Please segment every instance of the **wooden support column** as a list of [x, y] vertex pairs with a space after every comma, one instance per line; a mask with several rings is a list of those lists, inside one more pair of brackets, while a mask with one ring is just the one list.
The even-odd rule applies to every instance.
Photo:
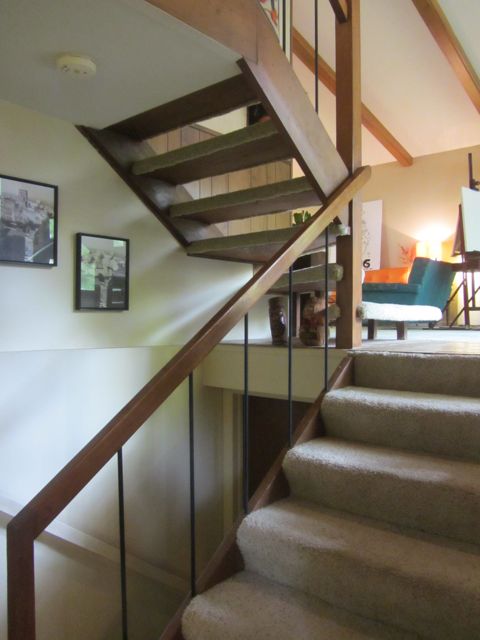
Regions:
[[[347, 0], [348, 10], [348, 20], [341, 22], [336, 19], [336, 64], [337, 86], [336, 105], [337, 135], [337, 148], [351, 175], [361, 164], [361, 100], [360, 77], [360, 0]], [[341, 316], [337, 322], [337, 333], [336, 344], [337, 348], [351, 348], [361, 345], [361, 323], [356, 312], [362, 296], [361, 287], [362, 250], [361, 239], [361, 199], [357, 196], [349, 203], [349, 224], [351, 228], [351, 235], [338, 238], [337, 245], [337, 262], [343, 266], [344, 272], [343, 280], [337, 285], [337, 302], [341, 311]]]

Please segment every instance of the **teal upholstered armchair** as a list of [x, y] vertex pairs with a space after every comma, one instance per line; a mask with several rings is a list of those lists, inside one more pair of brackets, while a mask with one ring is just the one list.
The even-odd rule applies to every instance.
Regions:
[[369, 302], [408, 305], [424, 305], [433, 306], [443, 310], [449, 298], [454, 275], [451, 264], [439, 261], [434, 261], [427, 258], [415, 258], [407, 284], [381, 283], [367, 283], [362, 285], [362, 301]]

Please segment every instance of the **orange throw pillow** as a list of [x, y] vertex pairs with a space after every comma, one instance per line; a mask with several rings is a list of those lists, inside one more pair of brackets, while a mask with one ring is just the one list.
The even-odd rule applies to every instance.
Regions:
[[398, 283], [407, 284], [411, 269], [409, 265], [408, 267], [387, 268], [376, 270], [366, 271], [364, 283]]

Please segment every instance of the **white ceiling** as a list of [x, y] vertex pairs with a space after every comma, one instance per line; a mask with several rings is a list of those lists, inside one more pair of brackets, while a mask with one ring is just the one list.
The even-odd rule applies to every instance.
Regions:
[[[432, 36], [410, 0], [361, 0], [362, 88], [362, 100], [413, 157], [480, 144], [480, 117]], [[476, 70], [480, 75], [480, 0], [439, 0], [442, 7]], [[319, 0], [319, 54], [335, 69], [334, 48], [334, 19], [329, 0]], [[313, 0], [294, 0], [294, 26], [313, 44], [314, 35]], [[369, 164], [392, 161], [393, 157], [363, 128], [363, 161]], [[334, 103], [327, 91], [322, 90], [320, 97], [320, 115], [333, 137], [335, 124]], [[313, 75], [298, 61], [299, 73], [309, 93], [314, 94]]]
[[[238, 56], [141, 0], [0, 0], [0, 98], [72, 122], [100, 128], [238, 73], [236, 62]], [[55, 67], [55, 56], [65, 52], [88, 54], [97, 64], [97, 76], [90, 79], [72, 78], [58, 72]]]
[[[0, 0], [0, 98], [79, 124], [102, 127], [238, 73], [236, 55], [141, 0]], [[363, 101], [411, 154], [415, 156], [480, 144], [480, 114], [476, 111], [410, 0], [361, 0], [362, 20], [362, 81]], [[480, 0], [439, 0], [478, 74], [480, 69]], [[80, 81], [61, 74], [55, 69], [55, 57], [63, 52], [86, 53], [97, 61], [97, 77]], [[329, 0], [319, 0], [320, 55], [334, 68], [334, 19]], [[313, 44], [313, 0], [294, 0], [294, 26]], [[392, 156], [364, 129], [364, 162], [374, 164], [392, 161]], [[320, 114], [332, 136], [335, 128], [334, 98], [322, 88], [320, 92]], [[298, 61], [294, 66], [307, 89], [313, 94], [313, 75]]]

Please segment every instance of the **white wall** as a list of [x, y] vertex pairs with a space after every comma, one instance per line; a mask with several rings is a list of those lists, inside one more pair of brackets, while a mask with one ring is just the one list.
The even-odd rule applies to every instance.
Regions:
[[[252, 275], [251, 266], [189, 258], [155, 217], [147, 210], [72, 125], [0, 101], [0, 173], [59, 185], [59, 264], [54, 269], [0, 264], [0, 290], [3, 298], [0, 325], [0, 501], [23, 505], [96, 433], [214, 312]], [[186, 577], [188, 564], [187, 399], [185, 386], [179, 389], [125, 447], [125, 461], [128, 552], [151, 570], [181, 581]], [[78, 231], [130, 238], [131, 243], [130, 312], [74, 312], [74, 235]], [[198, 469], [198, 504], [200, 537], [204, 542], [199, 550], [200, 566], [216, 546], [223, 531], [222, 496], [222, 393], [201, 387], [200, 375], [196, 377], [196, 426]], [[47, 579], [42, 581], [41, 619], [49, 622], [38, 638], [110, 638], [102, 621], [96, 636], [92, 629], [66, 624], [68, 607], [79, 602], [75, 582], [89, 588], [96, 574], [76, 560], [71, 583], [65, 575], [72, 551], [69, 547], [52, 550], [39, 547], [38, 562], [47, 568]], [[118, 544], [115, 468], [111, 463], [60, 516], [61, 523], [101, 544]], [[269, 328], [264, 302], [250, 324], [252, 337], [260, 337]], [[108, 586], [106, 577], [100, 601], [109, 594], [108, 615], [118, 606], [117, 595]], [[161, 601], [164, 585], [147, 588], [148, 602]], [[0, 638], [6, 637], [5, 600], [0, 604]], [[69, 592], [71, 600], [62, 599], [56, 615], [54, 597]], [[61, 575], [60, 581], [52, 576], [49, 589], [48, 571]], [[0, 551], [4, 571], [4, 541]], [[240, 337], [241, 327], [229, 337]]]
[[418, 240], [432, 239], [451, 242], [445, 245], [446, 252], [445, 259], [449, 257], [458, 218], [458, 209], [461, 199], [461, 186], [468, 186], [468, 153], [473, 153], [474, 173], [478, 179], [480, 171], [480, 145], [415, 158], [412, 167], [403, 167], [397, 163], [390, 163], [373, 167], [371, 178], [362, 190], [362, 197], [364, 201], [379, 199], [383, 201], [382, 247], [382, 266], [387, 267], [403, 266], [401, 247], [412, 248]]

